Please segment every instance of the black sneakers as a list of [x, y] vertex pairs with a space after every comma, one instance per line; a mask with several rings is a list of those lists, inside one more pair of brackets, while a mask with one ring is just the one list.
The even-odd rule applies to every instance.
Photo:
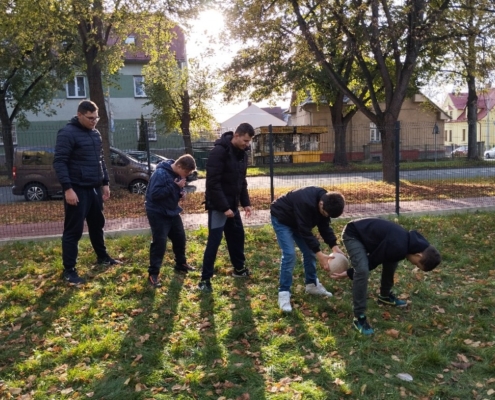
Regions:
[[159, 276], [154, 274], [153, 275], [149, 275], [148, 280], [148, 282], [152, 287], [157, 288], [162, 287], [162, 285], [159, 279]]
[[246, 268], [241, 269], [243, 270], [236, 270], [234, 269], [232, 276], [238, 278], [249, 278], [251, 274], [250, 275], [250, 271]]
[[179, 273], [185, 273], [187, 274], [189, 272], [194, 271], [197, 269], [193, 267], [186, 263], [181, 265], [177, 264], [175, 265], [174, 270]]
[[122, 262], [118, 260], [114, 259], [109, 256], [108, 256], [104, 258], [99, 258], [97, 259], [97, 263], [98, 265], [109, 266], [122, 264]]
[[203, 280], [205, 281], [201, 281], [198, 286], [199, 290], [206, 293], [211, 293], [213, 290], [211, 284], [212, 283], [208, 280]]
[[78, 271], [74, 268], [70, 269], [64, 269], [62, 276], [63, 279], [70, 284], [75, 285], [83, 284], [87, 281], [85, 279], [80, 277], [77, 272]]

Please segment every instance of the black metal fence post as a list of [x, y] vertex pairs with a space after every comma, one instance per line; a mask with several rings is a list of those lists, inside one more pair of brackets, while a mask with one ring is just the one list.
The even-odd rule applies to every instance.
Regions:
[[400, 125], [400, 121], [396, 121], [394, 130], [395, 142], [395, 200], [395, 211], [398, 217], [399, 216], [400, 210], [400, 130], [401, 126]]
[[273, 131], [271, 123], [268, 128], [269, 128], [269, 152], [270, 180], [270, 188], [271, 202], [275, 201], [274, 200], [274, 160], [273, 139]]

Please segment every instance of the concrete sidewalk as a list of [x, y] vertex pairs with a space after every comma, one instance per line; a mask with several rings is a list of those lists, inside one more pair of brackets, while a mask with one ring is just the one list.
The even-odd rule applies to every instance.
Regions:
[[[400, 203], [400, 215], [406, 216], [417, 215], [470, 212], [480, 211], [495, 210], [495, 197], [478, 197], [474, 198], [468, 198], [422, 201], [405, 201]], [[60, 239], [63, 229], [63, 221], [56, 222], [2, 226], [0, 233], [0, 244], [8, 242], [53, 239]], [[395, 210], [395, 203], [370, 203], [368, 204], [348, 204], [341, 218], [388, 217], [396, 215]], [[133, 234], [149, 233], [149, 224], [145, 216], [140, 218], [111, 220], [106, 221], [105, 231], [107, 236]], [[207, 213], [200, 214], [183, 214], [182, 218], [186, 229], [193, 230], [203, 226], [207, 226]], [[259, 226], [270, 223], [269, 210], [254, 210], [250, 218], [242, 220], [246, 226]]]

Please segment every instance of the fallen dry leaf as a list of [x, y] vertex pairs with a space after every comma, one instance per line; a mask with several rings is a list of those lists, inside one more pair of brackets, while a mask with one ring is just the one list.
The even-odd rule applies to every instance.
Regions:
[[400, 333], [398, 330], [392, 329], [390, 329], [386, 331], [386, 334], [392, 337], [397, 338], [399, 337]]

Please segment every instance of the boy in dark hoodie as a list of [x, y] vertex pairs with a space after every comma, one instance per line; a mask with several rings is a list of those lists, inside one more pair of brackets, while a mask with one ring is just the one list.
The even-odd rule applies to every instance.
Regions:
[[162, 287], [159, 276], [161, 266], [166, 249], [167, 237], [171, 239], [175, 260], [175, 271], [185, 273], [195, 269], [187, 264], [185, 253], [186, 243], [186, 235], [180, 214], [182, 210], [178, 203], [185, 195], [184, 187], [186, 184], [186, 177], [196, 169], [195, 159], [190, 155], [186, 154], [175, 160], [160, 161], [151, 177], [147, 188], [145, 206], [152, 234], [152, 241], [150, 245], [150, 259], [148, 283], [154, 287]]
[[206, 180], [205, 203], [208, 214], [208, 238], [203, 260], [202, 275], [199, 289], [204, 292], [212, 292], [211, 279], [214, 273], [214, 265], [218, 249], [224, 233], [233, 270], [232, 276], [238, 278], [248, 278], [250, 273], [245, 264], [244, 246], [245, 234], [239, 209], [239, 205], [243, 206], [246, 218], [251, 215], [251, 209], [246, 177], [247, 171], [248, 157], [246, 152], [254, 135], [254, 128], [249, 123], [241, 123], [234, 132], [226, 132], [217, 140], [209, 155], [206, 165]]
[[376, 218], [365, 218], [349, 222], [345, 227], [342, 234], [342, 239], [350, 260], [352, 267], [343, 273], [330, 275], [335, 279], [350, 278], [353, 282], [352, 289], [354, 318], [353, 325], [361, 334], [370, 335], [374, 333], [365, 316], [369, 272], [382, 263], [382, 271], [380, 291], [377, 302], [402, 308], [408, 304], [404, 301], [399, 299], [391, 292], [394, 284], [394, 275], [399, 261], [406, 259], [423, 271], [431, 271], [441, 263], [441, 257], [437, 249], [431, 245], [421, 234], [414, 230], [408, 231], [396, 223], [387, 220]]

